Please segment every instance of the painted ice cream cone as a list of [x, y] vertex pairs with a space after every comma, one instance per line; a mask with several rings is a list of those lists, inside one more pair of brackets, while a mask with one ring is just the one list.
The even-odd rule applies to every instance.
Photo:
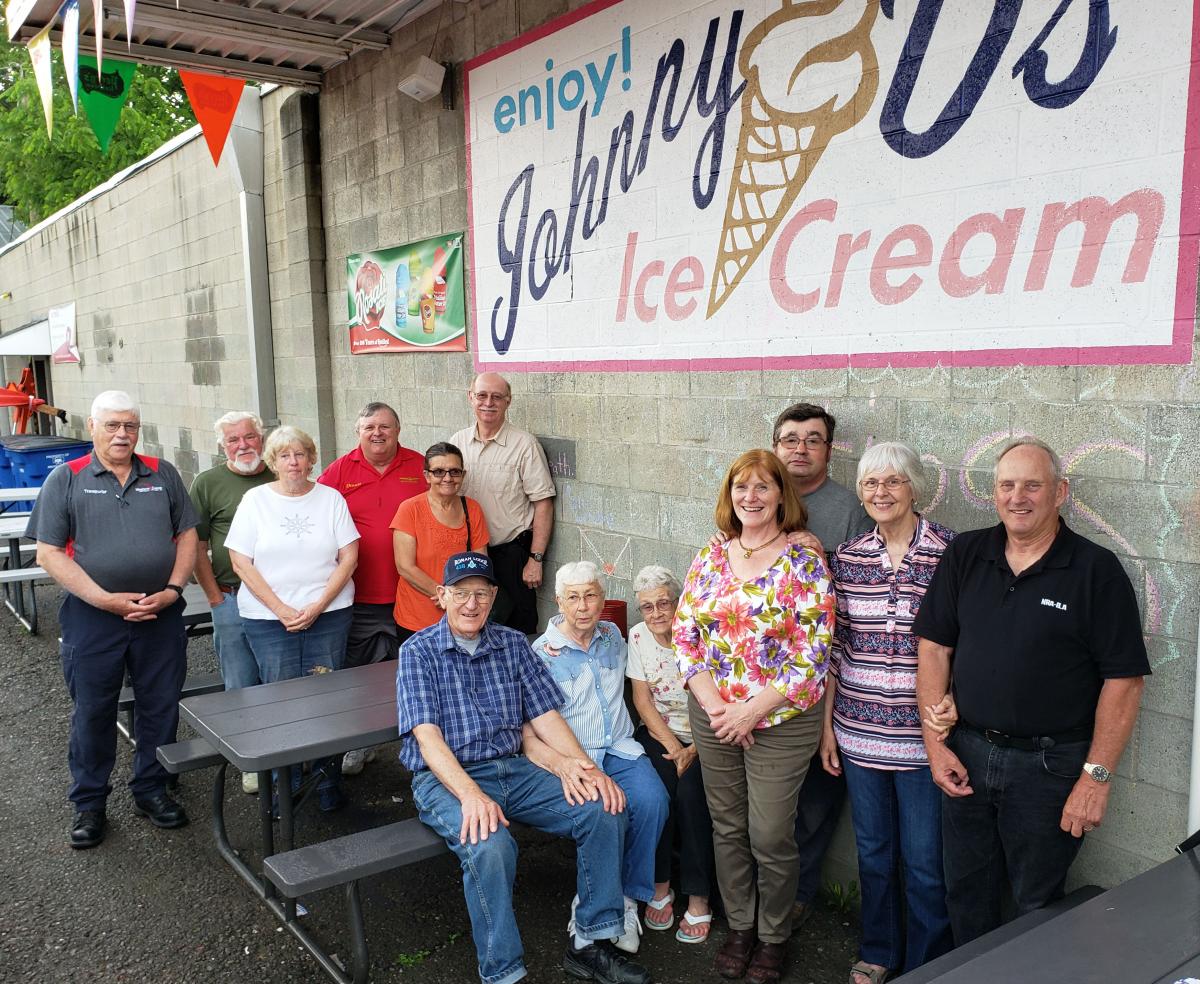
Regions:
[[[747, 83], [741, 98], [742, 120], [737, 153], [733, 163], [723, 228], [711, 285], [707, 314], [710, 318], [730, 296], [782, 223], [831, 140], [860, 122], [872, 106], [878, 87], [878, 60], [870, 34], [879, 9], [879, 0], [785, 0], [784, 6], [759, 24], [747, 37], [740, 56], [740, 70]], [[818, 39], [804, 51], [803, 42]]]

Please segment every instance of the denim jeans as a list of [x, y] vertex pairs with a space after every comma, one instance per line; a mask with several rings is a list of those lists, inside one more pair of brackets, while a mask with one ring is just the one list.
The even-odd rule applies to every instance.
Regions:
[[352, 614], [350, 607], [322, 613], [308, 629], [298, 632], [288, 632], [278, 619], [243, 619], [243, 626], [258, 665], [260, 679], [265, 683], [297, 678], [317, 671], [322, 667], [330, 671], [342, 669]]
[[[577, 931], [584, 939], [610, 939], [623, 932], [624, 911], [620, 875], [627, 817], [606, 813], [598, 800], [574, 807], [566, 802], [559, 779], [520, 756], [511, 756], [463, 767], [484, 793], [497, 803], [507, 818], [561, 836], [573, 837], [577, 850]], [[428, 769], [414, 774], [411, 787], [421, 820], [444, 838], [461, 863], [465, 896], [477, 952], [480, 979], [486, 984], [509, 984], [524, 977], [523, 949], [512, 906], [512, 889], [517, 859], [517, 843], [509, 831], [502, 827], [477, 844], [459, 843], [462, 815], [459, 801]]]
[[259, 668], [245, 631], [235, 594], [222, 594], [221, 603], [212, 608], [213, 638], [225, 689], [232, 690], [260, 684]]
[[604, 754], [600, 767], [621, 787], [626, 796], [628, 822], [622, 865], [622, 886], [624, 895], [640, 901], [650, 901], [654, 896], [655, 854], [670, 808], [667, 792], [653, 766], [645, 755], [633, 760], [626, 760], [612, 754]]
[[[941, 794], [927, 767], [900, 771], [862, 767], [841, 756], [856, 839], [862, 902], [860, 958], [864, 961], [906, 973], [951, 950], [952, 944], [942, 863]], [[904, 902], [907, 906], [906, 933]]]
[[1019, 916], [1062, 897], [1066, 875], [1083, 841], [1060, 829], [1061, 811], [1080, 775], [1090, 743], [1086, 740], [1059, 744], [1035, 752], [995, 746], [977, 733], [958, 727], [947, 743], [963, 763], [975, 792], [962, 798], [942, 797], [944, 859], [948, 906], [956, 945], [963, 945], [1002, 924], [1002, 906], [1006, 880], [1012, 891]]

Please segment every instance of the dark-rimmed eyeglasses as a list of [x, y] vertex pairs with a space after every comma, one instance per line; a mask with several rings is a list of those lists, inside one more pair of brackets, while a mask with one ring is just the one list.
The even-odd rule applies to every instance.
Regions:
[[803, 437], [796, 435], [789, 435], [779, 439], [778, 444], [789, 450], [795, 450], [802, 442], [809, 450], [815, 450], [825, 445], [830, 443], [827, 439], [815, 434], [811, 434]]
[[452, 479], [458, 479], [464, 476], [465, 471], [461, 468], [437, 468], [433, 469], [425, 469], [426, 473], [439, 480], [448, 477]]

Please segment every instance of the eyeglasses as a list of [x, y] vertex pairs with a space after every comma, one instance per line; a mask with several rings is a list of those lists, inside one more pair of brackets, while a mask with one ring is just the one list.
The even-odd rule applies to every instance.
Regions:
[[473, 598], [478, 605], [482, 605], [489, 601], [492, 593], [490, 589], [477, 589], [472, 591], [450, 588], [448, 593], [454, 602], [461, 605], [466, 603]]
[[802, 442], [809, 450], [815, 450], [831, 442], [826, 439], [814, 433], [802, 438], [797, 435], [790, 435], [780, 438], [778, 444], [789, 450], [795, 450]]
[[494, 392], [474, 392], [473, 395], [476, 401], [480, 403], [485, 403], [490, 402], [497, 403], [504, 402], [511, 398], [506, 393]]
[[135, 434], [140, 430], [140, 422], [105, 421], [102, 426], [107, 434], [115, 434], [119, 431], [124, 431], [128, 433]]
[[425, 469], [426, 473], [439, 480], [448, 477], [452, 479], [456, 479], [461, 478], [464, 474], [464, 469], [458, 468], [436, 468], [434, 469]]
[[863, 492], [870, 493], [876, 492], [881, 485], [890, 492], [895, 492], [905, 485], [910, 483], [910, 479], [892, 476], [882, 481], [875, 479], [865, 479], [858, 483]]
[[640, 604], [639, 609], [643, 614], [648, 616], [656, 612], [663, 613], [673, 613], [678, 602], [671, 600], [661, 600], [653, 603], [648, 602]]

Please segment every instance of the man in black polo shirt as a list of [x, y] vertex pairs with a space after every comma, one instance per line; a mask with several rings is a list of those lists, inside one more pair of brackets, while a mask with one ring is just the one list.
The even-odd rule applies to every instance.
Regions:
[[933, 778], [944, 792], [942, 817], [947, 898], [956, 943], [960, 946], [1000, 925], [1003, 884], [1009, 881], [1020, 916], [1061, 897], [1067, 873], [1085, 834], [1101, 824], [1107, 808], [1111, 779], [1136, 720], [1145, 676], [1150, 672], [1133, 587], [1114, 554], [1072, 532], [1058, 516], [1068, 490], [1057, 455], [1041, 441], [1024, 437], [1010, 442], [997, 458], [994, 495], [1000, 526], [960, 534], [944, 554], [912, 629], [920, 637], [917, 699], [923, 709], [939, 703], [952, 684], [959, 724], [945, 743], [928, 723], [924, 732]]
[[134, 774], [129, 784], [136, 812], [162, 828], [180, 827], [188, 822], [185, 812], [165, 793], [167, 774], [156, 759], [157, 746], [175, 741], [180, 691], [186, 674], [186, 640], [182, 621], [184, 585], [192, 573], [197, 551], [196, 517], [178, 472], [167, 461], [133, 454], [140, 428], [139, 409], [127, 393], [109, 390], [96, 397], [87, 423], [95, 447], [91, 455], [61, 465], [48, 476], [29, 521], [26, 536], [37, 540], [37, 561], [66, 591], [60, 612], [62, 667], [73, 702], [69, 745], [70, 799], [77, 813], [69, 836], [72, 848], [90, 848], [104, 839], [109, 778], [115, 761], [117, 701], [127, 670], [136, 695]]

